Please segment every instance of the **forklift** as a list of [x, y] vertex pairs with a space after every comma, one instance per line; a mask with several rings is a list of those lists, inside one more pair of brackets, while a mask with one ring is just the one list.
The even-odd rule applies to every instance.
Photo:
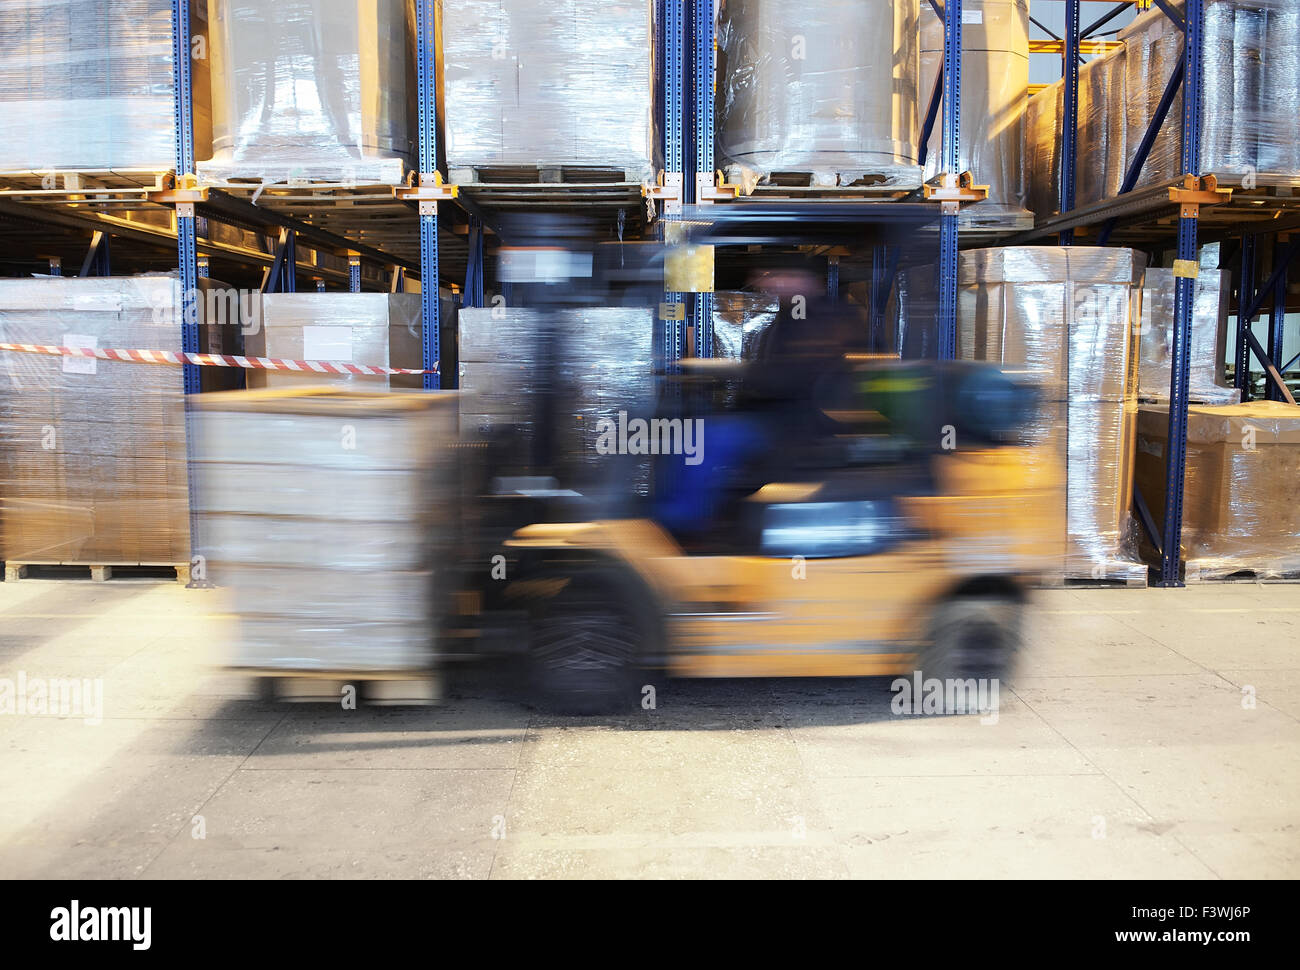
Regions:
[[[817, 299], [800, 315], [782, 312], [750, 361], [659, 360], [660, 390], [651, 413], [617, 417], [681, 443], [696, 428], [698, 450], [651, 448], [649, 488], [628, 488], [645, 456], [577, 454], [562, 432], [576, 408], [559, 366], [565, 357], [566, 309], [556, 304], [534, 334], [526, 438], [507, 432], [466, 452], [462, 501], [466, 528], [450, 632], [470, 656], [510, 654], [537, 706], [562, 713], [585, 714], [638, 710], [652, 677], [856, 677], [922, 674], [926, 678], [1005, 678], [1015, 665], [1029, 590], [1055, 556], [1063, 533], [1060, 467], [1042, 443], [1023, 440], [1039, 396], [1031, 379], [974, 362], [906, 360], [873, 352], [853, 336], [866, 331], [844, 306]], [[755, 225], [750, 208], [742, 240], [773, 230]]]

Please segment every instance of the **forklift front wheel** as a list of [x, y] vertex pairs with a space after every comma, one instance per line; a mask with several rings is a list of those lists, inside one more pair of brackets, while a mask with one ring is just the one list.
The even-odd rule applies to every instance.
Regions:
[[531, 687], [541, 707], [563, 714], [598, 714], [634, 709], [639, 696], [636, 673], [641, 644], [634, 621], [620, 609], [615, 595], [585, 577], [575, 576], [534, 621], [529, 663]]
[[947, 600], [934, 611], [930, 644], [918, 656], [916, 669], [926, 679], [967, 679], [1004, 680], [1011, 672], [1020, 649], [1023, 606], [1005, 599], [974, 597]]

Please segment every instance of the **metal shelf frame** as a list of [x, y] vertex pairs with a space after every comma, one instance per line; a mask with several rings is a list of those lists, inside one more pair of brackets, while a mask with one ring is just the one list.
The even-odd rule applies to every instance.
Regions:
[[[681, 183], [686, 204], [705, 204], [716, 200], [714, 141], [715, 103], [715, 26], [712, 0], [660, 0], [663, 54], [665, 185]], [[927, 0], [944, 23], [944, 64], [929, 102], [920, 138], [921, 164], [935, 123], [941, 126], [942, 167], [934, 192], [924, 194], [939, 206], [939, 356], [950, 360], [955, 354], [960, 206], [973, 198], [959, 168], [962, 25], [962, 0]], [[883, 333], [886, 308], [898, 268], [900, 252], [897, 246], [877, 245], [872, 250], [871, 316], [873, 333]], [[683, 325], [666, 322], [667, 345], [681, 349], [680, 330], [689, 325], [697, 335], [697, 355], [708, 356], [712, 345], [712, 294], [693, 294]], [[805, 206], [810, 216], [844, 190], [784, 190], [782, 206]], [[838, 258], [827, 259], [827, 296], [833, 300], [839, 295], [840, 264]], [[685, 18], [685, 35], [677, 28], [682, 7], [690, 7]], [[685, 132], [679, 122], [683, 97], [687, 102]], [[864, 205], [905, 205], [907, 201], [880, 201]], [[665, 294], [665, 303], [680, 302], [681, 294]]]
[[[1282, 233], [1300, 228], [1295, 207], [1300, 204], [1288, 186], [1263, 196], [1235, 195], [1201, 170], [1201, 115], [1204, 86], [1205, 0], [1186, 0], [1182, 17], [1167, 0], [1154, 3], [1184, 34], [1183, 56], [1165, 83], [1158, 107], [1123, 180], [1119, 196], [1080, 208], [1075, 207], [1075, 179], [1079, 162], [1077, 136], [1079, 51], [1092, 34], [1132, 5], [1122, 2], [1090, 27], [1080, 29], [1079, 0], [1063, 0], [1066, 5], [1063, 69], [1064, 84], [1061, 150], [1060, 215], [1042, 221], [1034, 230], [1010, 239], [1011, 245], [1039, 241], [1056, 233], [1061, 245], [1073, 245], [1076, 233], [1085, 227], [1098, 227], [1097, 245], [1107, 245], [1117, 233], [1138, 241], [1168, 240], [1172, 220], [1176, 220], [1175, 305], [1165, 483], [1165, 512], [1162, 524], [1153, 522], [1142, 494], [1135, 492], [1135, 504], [1141, 523], [1160, 554], [1159, 587], [1183, 587], [1181, 549], [1187, 442], [1188, 393], [1193, 297], [1203, 224], [1232, 236], [1231, 224], [1247, 226], [1238, 236], [1240, 261], [1235, 342], [1236, 384], [1248, 397], [1248, 367], [1252, 353], [1266, 370], [1269, 398], [1295, 403], [1281, 373], [1275, 361], [1282, 359], [1288, 269], [1300, 253], [1300, 238], [1282, 245]], [[1181, 160], [1183, 179], [1180, 183], [1135, 189], [1147, 159], [1180, 91], [1183, 96]], [[1258, 236], [1274, 236], [1272, 276], [1257, 288]], [[1252, 334], [1251, 321], [1271, 302], [1267, 348]], [[1250, 218], [1261, 211], [1272, 219]]]

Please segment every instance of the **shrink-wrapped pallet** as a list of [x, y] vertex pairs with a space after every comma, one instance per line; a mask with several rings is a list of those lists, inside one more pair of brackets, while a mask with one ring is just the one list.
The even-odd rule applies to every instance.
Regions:
[[[617, 170], [621, 181], [652, 182], [659, 166], [655, 122], [654, 3], [649, 0], [559, 0], [541, 5], [533, 0], [443, 0], [441, 12], [441, 63], [443, 70], [447, 162], [455, 182], [490, 181], [489, 173], [475, 170], [498, 168]], [[582, 172], [569, 172], [562, 180], [583, 181]], [[524, 181], [551, 175], [542, 171]]]
[[414, 97], [416, 80], [413, 0], [210, 0], [214, 156], [198, 165], [200, 177], [212, 181], [315, 181], [398, 184], [414, 162]]
[[[11, 564], [176, 565], [190, 562], [182, 369], [178, 367], [9, 351], [0, 353], [0, 514], [1, 558]], [[113, 349], [179, 350], [180, 330], [174, 310], [179, 301], [179, 283], [173, 275], [137, 277], [69, 279], [54, 278], [0, 281], [0, 343]]]
[[720, 8], [718, 34], [717, 153], [727, 179], [748, 194], [756, 185], [793, 172], [813, 187], [881, 183], [888, 186], [914, 187], [920, 184], [918, 96], [918, 0], [831, 0], [813, 6], [798, 0], [726, 0]]
[[[74, 170], [97, 172], [127, 169], [168, 170], [175, 166], [172, 0], [7, 0], [0, 4], [0, 172]], [[211, 141], [207, 58], [191, 58], [195, 147], [201, 158], [208, 153]], [[190, 27], [195, 34], [203, 33], [202, 3]]]
[[319, 387], [237, 392], [200, 396], [193, 419], [195, 492], [200, 526], [198, 547], [213, 582], [231, 589], [240, 632], [227, 664], [239, 669], [286, 673], [395, 674], [430, 670], [436, 658], [438, 621], [447, 587], [438, 570], [445, 560], [445, 536], [453, 516], [452, 451], [455, 436], [454, 395]]
[[[1201, 144], [1197, 172], [1241, 181], [1245, 189], [1268, 184], [1300, 185], [1300, 6], [1292, 0], [1206, 0], [1202, 68]], [[1156, 115], [1165, 87], [1185, 56], [1182, 30], [1161, 10], [1153, 7], [1118, 33], [1124, 47], [1082, 67], [1080, 81], [1077, 206], [1116, 196]], [[1063, 112], [1062, 82], [1058, 82], [1031, 100], [1026, 146], [1032, 208], [1040, 217], [1058, 212], [1059, 150]], [[1133, 186], [1137, 188], [1173, 183], [1182, 177], [1183, 103], [1179, 87]], [[1183, 3], [1172, 4], [1181, 16]]]
[[[1136, 559], [1129, 511], [1138, 380], [1137, 330], [1144, 256], [1128, 249], [1008, 247], [966, 251], [960, 257], [956, 349], [958, 358], [995, 362], [1010, 370], [1031, 375], [1040, 386], [1041, 402], [1025, 438], [1053, 461], [1066, 485], [1065, 554], [1054, 580], [1102, 580], [1142, 582], [1146, 569]], [[897, 321], [900, 345], [913, 350], [937, 345], [937, 292], [933, 267], [912, 267], [899, 291]]]
[[[1188, 400], [1197, 403], [1221, 405], [1240, 403], [1240, 391], [1227, 383], [1223, 375], [1231, 284], [1230, 273], [1202, 268], [1194, 284], [1191, 331]], [[1172, 269], [1148, 268], [1144, 276], [1141, 315], [1139, 394], [1143, 400], [1167, 402], [1169, 398], [1175, 305], [1175, 277]]]
[[[975, 184], [989, 186], [988, 200], [962, 210], [962, 225], [1010, 228], [1033, 223], [1026, 207], [1021, 155], [1025, 141], [1024, 117], [1028, 96], [1029, 53], [1027, 0], [967, 0], [963, 3], [961, 120], [959, 170], [971, 172]], [[920, 4], [920, 59], [919, 108], [923, 119], [943, 62], [944, 38], [943, 22], [928, 1]], [[942, 105], [928, 144], [924, 177], [933, 179], [941, 170]]]
[[[261, 295], [258, 325], [244, 337], [245, 352], [250, 356], [311, 361], [327, 361], [418, 370], [423, 369], [422, 306], [419, 294], [353, 293], [278, 293]], [[367, 375], [255, 370], [248, 372], [249, 389], [301, 387], [314, 384], [359, 388], [422, 388], [421, 375]]]
[[[542, 429], [551, 445], [549, 459], [569, 468], [581, 482], [610, 482], [616, 463], [597, 448], [601, 422], [650, 416], [655, 406], [653, 343], [655, 320], [649, 309], [609, 307], [558, 310], [552, 313], [528, 309], [463, 308], [459, 315], [460, 388], [461, 392], [460, 432], [467, 440], [485, 440], [501, 434], [522, 435], [527, 441], [536, 441]], [[649, 460], [634, 460], [625, 480], [643, 495], [649, 488]], [[529, 459], [520, 453], [521, 470]]]
[[[1188, 410], [1182, 529], [1182, 552], [1188, 581], [1222, 579], [1241, 572], [1259, 579], [1300, 577], [1300, 408], [1279, 402], [1261, 401], [1223, 406], [1191, 405]], [[1168, 405], [1142, 404], [1138, 413], [1136, 481], [1158, 524], [1164, 516], [1168, 428]], [[1142, 549], [1150, 562], [1159, 561], [1145, 538]]]

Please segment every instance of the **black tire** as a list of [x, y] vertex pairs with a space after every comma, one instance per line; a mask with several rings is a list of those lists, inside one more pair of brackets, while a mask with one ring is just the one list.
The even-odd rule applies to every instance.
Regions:
[[630, 610], [620, 603], [617, 593], [591, 577], [579, 574], [534, 618], [529, 655], [530, 691], [539, 707], [558, 714], [585, 715], [632, 711], [639, 705], [638, 673], [644, 639]]
[[[935, 610], [930, 643], [918, 654], [916, 668], [924, 679], [994, 681], [1004, 684], [1013, 672], [1021, 648], [1023, 606], [1010, 600], [990, 598], [960, 598], [946, 601]], [[974, 711], [956, 710], [948, 713], [970, 713]]]

